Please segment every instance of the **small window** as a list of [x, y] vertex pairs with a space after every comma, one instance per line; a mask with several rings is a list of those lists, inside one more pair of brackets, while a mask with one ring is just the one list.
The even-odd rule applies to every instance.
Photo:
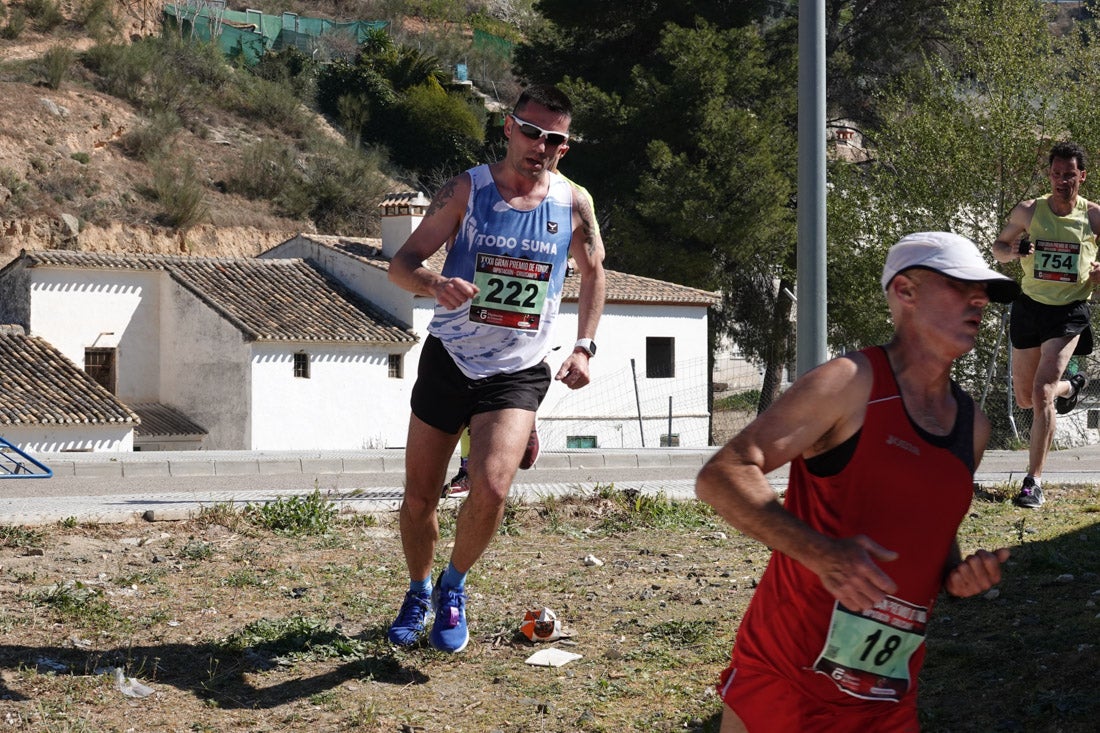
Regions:
[[680, 447], [680, 438], [679, 434], [662, 434], [660, 437], [660, 447]]
[[566, 445], [567, 449], [593, 449], [598, 447], [596, 436], [567, 436]]
[[94, 380], [114, 395], [116, 389], [116, 350], [112, 348], [86, 348], [84, 356], [84, 371]]
[[675, 339], [671, 337], [646, 337], [646, 378], [671, 378], [675, 376]]
[[305, 353], [296, 353], [294, 356], [294, 377], [308, 379], [310, 378], [310, 361], [309, 354]]
[[389, 378], [399, 379], [403, 378], [403, 358], [401, 354], [388, 354], [388, 374]]

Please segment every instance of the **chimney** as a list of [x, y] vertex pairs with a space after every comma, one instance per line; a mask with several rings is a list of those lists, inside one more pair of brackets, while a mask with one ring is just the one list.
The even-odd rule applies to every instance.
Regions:
[[421, 192], [389, 193], [378, 206], [382, 211], [381, 219], [382, 251], [384, 257], [392, 258], [419, 224], [431, 201]]

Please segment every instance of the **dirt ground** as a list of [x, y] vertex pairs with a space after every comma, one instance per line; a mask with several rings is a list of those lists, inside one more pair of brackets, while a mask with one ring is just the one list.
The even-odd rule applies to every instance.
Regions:
[[[344, 521], [326, 537], [285, 537], [236, 520], [88, 527], [53, 527], [38, 535], [16, 531], [0, 554], [0, 717], [13, 729], [113, 731], [315, 730], [444, 731], [624, 730], [640, 724], [647, 730], [702, 730], [719, 707], [711, 689], [731, 640], [730, 611], [746, 603], [767, 557], [762, 547], [729, 555], [729, 535], [710, 514], [667, 505], [653, 515], [669, 529], [631, 528], [621, 503], [594, 499], [539, 507], [513, 507], [497, 540], [469, 579], [471, 644], [461, 656], [442, 655], [426, 646], [405, 650], [392, 647], [384, 636], [406, 584], [394, 516]], [[582, 657], [560, 668], [533, 667], [524, 661], [540, 648], [518, 633], [526, 609], [554, 609], [570, 636], [552, 645]], [[143, 699], [123, 693], [130, 679], [153, 690]], [[443, 519], [444, 553], [453, 509]]]
[[[587, 495], [509, 505], [501, 532], [469, 578], [471, 643], [462, 655], [444, 655], [428, 647], [394, 648], [384, 636], [406, 585], [394, 514], [345, 517], [320, 534], [294, 536], [261, 528], [242, 507], [213, 507], [193, 522], [91, 526], [69, 522], [38, 530], [6, 528], [0, 539], [0, 719], [9, 729], [33, 731], [453, 731], [517, 733], [533, 731], [717, 731], [720, 704], [712, 691], [741, 617], [767, 561], [767, 549], [730, 529], [702, 505], [616, 491], [611, 485]], [[997, 592], [978, 599], [942, 599], [929, 634], [929, 656], [921, 682], [921, 718], [924, 731], [1094, 731], [1100, 706], [1094, 691], [1099, 672], [1100, 487], [1053, 487], [1041, 513], [1012, 507], [1010, 489], [979, 492], [960, 536], [964, 551], [1009, 546], [1013, 554]], [[554, 609], [568, 638], [535, 645], [519, 632], [525, 610]], [[560, 667], [532, 667], [527, 658], [548, 646], [581, 656]], [[458, 504], [452, 499], [442, 512], [437, 568], [443, 566]]]

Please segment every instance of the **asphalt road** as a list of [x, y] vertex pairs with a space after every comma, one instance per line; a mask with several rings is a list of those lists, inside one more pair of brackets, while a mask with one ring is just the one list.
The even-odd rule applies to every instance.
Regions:
[[[236, 451], [51, 454], [34, 456], [54, 472], [51, 478], [7, 478], [0, 481], [0, 524], [44, 524], [73, 518], [81, 522], [118, 522], [186, 518], [213, 504], [232, 502], [241, 505], [321, 491], [338, 504], [354, 511], [382, 511], [396, 509], [403, 493], [405, 453], [398, 450], [338, 452], [240, 452]], [[588, 490], [604, 483], [685, 498], [693, 495], [694, 477], [712, 451], [694, 450], [648, 450], [644, 451], [542, 453], [535, 468], [518, 473], [513, 491], [523, 498]]]
[[[0, 525], [41, 525], [72, 518], [81, 522], [119, 522], [182, 519], [200, 512], [203, 507], [226, 502], [242, 505], [321, 491], [341, 506], [358, 512], [395, 510], [402, 497], [405, 455], [403, 450], [333, 452], [240, 452], [236, 451], [52, 454], [35, 456], [54, 471], [50, 478], [0, 480]], [[512, 491], [523, 499], [588, 490], [607, 484], [684, 499], [694, 497], [694, 478], [714, 449], [646, 449], [642, 450], [543, 452], [535, 468], [519, 472]], [[1100, 445], [1052, 452], [1044, 478], [1047, 483], [1100, 483]], [[979, 485], [1021, 481], [1027, 462], [1026, 451], [988, 451], [975, 477]], [[768, 476], [779, 489], [787, 482], [785, 468]]]

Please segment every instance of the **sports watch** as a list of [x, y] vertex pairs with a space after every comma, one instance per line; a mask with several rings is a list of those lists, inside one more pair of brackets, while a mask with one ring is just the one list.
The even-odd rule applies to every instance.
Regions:
[[585, 338], [577, 340], [574, 346], [574, 351], [579, 350], [585, 352], [590, 359], [595, 356], [597, 349], [595, 342], [591, 339]]

